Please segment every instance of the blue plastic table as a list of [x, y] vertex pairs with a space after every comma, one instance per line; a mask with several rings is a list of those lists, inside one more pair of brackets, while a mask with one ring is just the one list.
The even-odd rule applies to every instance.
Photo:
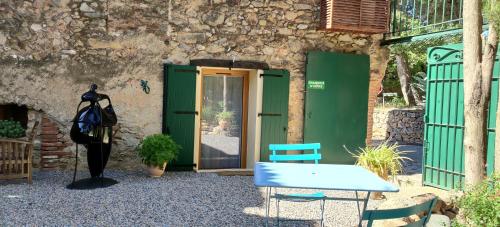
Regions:
[[[357, 197], [355, 198], [328, 197], [327, 200], [344, 200], [357, 202], [360, 219], [359, 225], [361, 226], [361, 216], [367, 205], [369, 198], [371, 192], [397, 192], [400, 190], [391, 183], [385, 181], [373, 173], [359, 166], [351, 165], [319, 164], [285, 163], [279, 163], [257, 162], [254, 168], [254, 184], [258, 187], [295, 188], [308, 189], [335, 190], [354, 191]], [[358, 191], [363, 191], [367, 192], [366, 198], [359, 200]], [[266, 208], [270, 202], [271, 195], [268, 192], [266, 200]], [[362, 211], [359, 206], [360, 200], [364, 202]], [[268, 217], [268, 210], [266, 210], [266, 220]]]

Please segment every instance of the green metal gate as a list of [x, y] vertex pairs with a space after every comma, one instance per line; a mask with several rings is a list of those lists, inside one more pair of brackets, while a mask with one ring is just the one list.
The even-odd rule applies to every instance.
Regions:
[[[426, 105], [424, 145], [423, 178], [424, 185], [432, 186], [445, 189], [454, 189], [464, 187], [464, 153], [463, 149], [464, 119], [463, 64], [463, 48], [462, 44], [452, 44], [454, 45], [441, 46], [429, 48], [428, 53], [428, 71], [426, 95]], [[498, 95], [498, 90], [500, 71], [500, 66], [497, 58], [493, 75], [490, 107], [488, 117], [488, 140], [487, 163], [487, 173], [491, 174], [493, 170], [495, 129], [495, 123]]]
[[370, 68], [369, 56], [362, 55], [315, 51], [308, 53], [306, 72], [306, 92], [304, 128], [304, 141], [308, 143], [321, 142], [322, 163], [353, 164], [355, 160], [346, 150], [344, 146], [353, 152], [365, 146], [367, 127], [368, 97]]

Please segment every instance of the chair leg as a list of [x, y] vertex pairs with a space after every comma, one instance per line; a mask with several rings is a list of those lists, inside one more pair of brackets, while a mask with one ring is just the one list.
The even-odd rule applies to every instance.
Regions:
[[277, 218], [276, 216], [277, 220], [277, 226], [279, 227], [279, 203], [280, 201], [277, 197], [276, 199], [276, 204]]
[[268, 226], [269, 218], [270, 202], [271, 190], [273, 190], [269, 187], [267, 187], [266, 190], [266, 218], [265, 222], [266, 220], [266, 226]]
[[[28, 184], [32, 184], [32, 167], [30, 166], [28, 166]], [[30, 165], [32, 164], [27, 164]], [[23, 167], [24, 169], [24, 166]]]
[[325, 201], [324, 199], [320, 201], [321, 217], [321, 218], [320, 221], [321, 219], [320, 226], [323, 227], [324, 227], [324, 215], [325, 205], [326, 199]]

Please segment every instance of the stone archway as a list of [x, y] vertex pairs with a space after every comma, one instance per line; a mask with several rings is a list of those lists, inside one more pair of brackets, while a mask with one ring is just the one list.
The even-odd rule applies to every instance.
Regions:
[[65, 169], [72, 161], [73, 153], [70, 148], [71, 142], [67, 133], [65, 133], [63, 125], [47, 114], [43, 111], [33, 109], [24, 105], [11, 103], [0, 105], [0, 119], [13, 120], [21, 122], [21, 125], [26, 129], [26, 133], [28, 136], [37, 121], [40, 123], [35, 132], [33, 159], [33, 168], [42, 170], [51, 169]]

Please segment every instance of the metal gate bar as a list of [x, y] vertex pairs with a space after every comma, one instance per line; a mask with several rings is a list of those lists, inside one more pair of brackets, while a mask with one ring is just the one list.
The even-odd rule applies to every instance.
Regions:
[[[426, 95], [426, 105], [424, 146], [423, 163], [423, 184], [444, 189], [453, 189], [462, 188], [464, 184], [464, 152], [463, 148], [464, 122], [463, 67], [462, 50], [463, 48], [461, 44], [456, 44], [445, 46], [435, 47], [428, 49], [428, 75]], [[498, 97], [500, 70], [500, 65], [497, 58], [492, 85], [490, 107], [488, 115], [488, 125], [487, 129], [488, 135], [487, 172], [490, 175], [493, 171], [496, 110]]]

